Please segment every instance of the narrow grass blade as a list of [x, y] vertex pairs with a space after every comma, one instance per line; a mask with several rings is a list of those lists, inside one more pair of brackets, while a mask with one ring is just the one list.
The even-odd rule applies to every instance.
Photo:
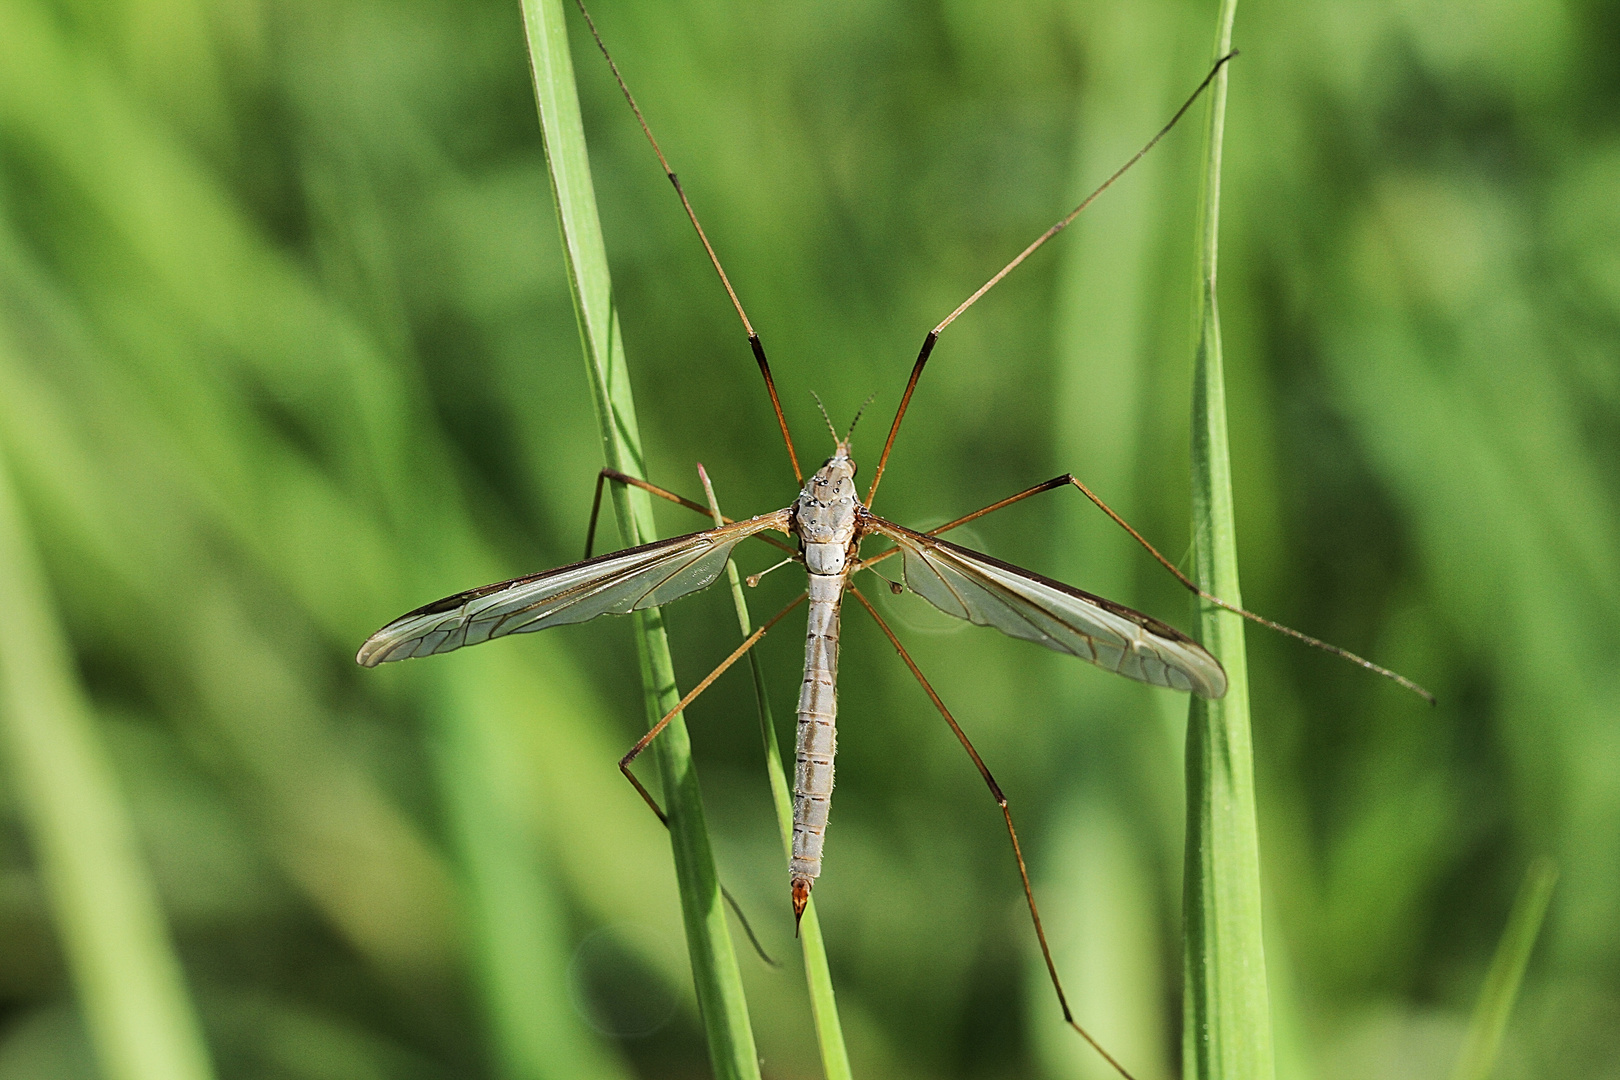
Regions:
[[[812, 895], [799, 922], [798, 931], [821, 1060], [825, 1080], [850, 1080], [853, 1074], [849, 1063], [824, 946]], [[793, 828], [792, 803], [763, 674], [755, 650], [748, 653], [764, 744], [767, 773], [786, 855], [791, 859]], [[745, 638], [754, 632], [739, 573], [734, 561], [728, 560], [727, 571], [741, 634]], [[724, 522], [706, 472], [702, 480], [717, 526]]]
[[139, 843], [75, 670], [4, 461], [0, 458], [0, 605], [8, 624], [0, 639], [0, 724], [19, 801], [102, 1075], [112, 1080], [208, 1080], [214, 1073]]
[[[433, 688], [442, 721], [434, 760], [440, 775], [447, 831], [454, 840], [463, 871], [461, 885], [469, 933], [478, 946], [468, 952], [479, 981], [502, 1080], [626, 1080], [630, 1071], [581, 1021], [580, 1011], [569, 999], [568, 971], [571, 945], [559, 881], [537, 854], [545, 847], [514, 798], [520, 788], [508, 767], [520, 751], [498, 716], [522, 718], [550, 710], [543, 696], [526, 701], [528, 712], [490, 707], [488, 688], [501, 682], [507, 659], [495, 654], [460, 666]], [[529, 859], [513, 853], [512, 847], [528, 848]]]
[[[1275, 1071], [1261, 922], [1262, 903], [1243, 621], [1232, 613], [1199, 604], [1200, 641], [1224, 664], [1228, 678], [1228, 694], [1217, 702], [1193, 698], [1187, 737], [1187, 818], [1184, 893], [1184, 1074], [1205, 1080], [1269, 1080]], [[1201, 209], [1197, 346], [1195, 355], [1191, 449], [1193, 528], [1196, 574], [1200, 587], [1234, 604], [1240, 604], [1220, 330], [1216, 291], [1221, 160], [1229, 68], [1223, 68], [1212, 86]], [[1215, 58], [1229, 53], [1236, 0], [1223, 0], [1219, 10]]]
[[[441, 447], [430, 425], [416, 425], [410, 454], [385, 434], [407, 416], [395, 371], [349, 316], [275, 252], [207, 172], [85, 51], [73, 49], [22, 6], [0, 34], [0, 73], [28, 58], [23, 75], [37, 91], [26, 109], [0, 88], [12, 118], [106, 220], [123, 259], [170, 283], [161, 296], [114, 301], [118, 286], [101, 289], [101, 301], [143, 311], [162, 331], [131, 342], [97, 340], [105, 328], [32, 260], [6, 223], [0, 223], [0, 289], [29, 330], [18, 358], [0, 357], [0, 421], [16, 448], [16, 467], [79, 545], [79, 581], [62, 583], [64, 608], [85, 580], [118, 582], [109, 592], [141, 611], [112, 617], [101, 643], [117, 642], [132, 669], [160, 685], [192, 691], [175, 730], [196, 744], [292, 884], [410, 1008], [443, 1009], [436, 997], [461, 980], [459, 948], [480, 978], [495, 1068], [509, 1080], [619, 1075], [565, 997], [538, 1022], [532, 1002], [566, 991], [567, 935], [548, 867], [530, 833], [500, 748], [477, 768], [447, 765], [496, 740], [508, 714], [477, 708], [429, 710], [460, 891], [442, 857], [340, 732], [353, 721], [333, 708], [325, 665], [267, 634], [242, 603], [275, 579], [290, 604], [342, 642], [415, 590], [374, 589], [469, 552], [470, 525], [457, 525]], [[273, 369], [288, 400], [324, 404], [299, 414], [354, 452], [351, 487], [292, 454], [237, 393]], [[410, 493], [412, 506], [395, 506], [394, 521], [442, 523], [428, 542], [399, 529], [404, 551], [391, 546], [364, 490]], [[229, 537], [251, 584], [242, 590], [179, 537]], [[300, 363], [277, 352], [273, 325], [323, 327], [299, 343]], [[495, 559], [463, 558], [467, 581], [494, 576]], [[268, 522], [300, 522], [302, 541]], [[128, 175], [161, 176], [129, 193]], [[333, 420], [325, 405], [340, 402], [351, 422]], [[136, 486], [113, 479], [124, 471], [141, 476]], [[526, 707], [545, 709], [546, 697], [531, 694]], [[436, 668], [417, 685], [451, 677]], [[349, 440], [364, 427], [379, 437]]]
[[1530, 956], [1539, 933], [1558, 877], [1557, 867], [1549, 858], [1534, 860], [1527, 870], [1491, 964], [1473, 1014], [1463, 1050], [1451, 1080], [1487, 1080], [1495, 1064], [1506, 1027], [1517, 997]]
[[[532, 73], [565, 257], [608, 466], [636, 476], [645, 476], [637, 424], [589, 166], [561, 0], [523, 0], [523, 9]], [[653, 746], [662, 781], [696, 991], [716, 1077], [758, 1077], [758, 1061], [733, 945], [730, 939], [683, 717], [677, 716]], [[661, 616], [655, 608], [634, 616], [650, 724], [680, 700]], [[621, 484], [612, 496], [621, 534], [627, 544], [643, 544], [656, 536], [647, 493]]]

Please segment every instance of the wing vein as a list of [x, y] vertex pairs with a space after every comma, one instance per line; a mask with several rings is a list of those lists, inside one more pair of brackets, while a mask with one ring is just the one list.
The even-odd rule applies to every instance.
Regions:
[[365, 666], [449, 651], [500, 636], [588, 620], [602, 614], [623, 614], [648, 606], [653, 598], [662, 604], [708, 587], [718, 577], [726, 556], [741, 540], [766, 530], [789, 531], [789, 509], [767, 515], [608, 554], [563, 567], [461, 592], [414, 610], [384, 626], [363, 645], [356, 659]]
[[864, 517], [866, 528], [890, 539], [900, 548], [907, 586], [946, 613], [1051, 648], [1136, 680], [1217, 697], [1225, 693], [1226, 680], [1218, 662], [1187, 635], [1147, 615], [981, 553], [894, 524], [869, 514]]

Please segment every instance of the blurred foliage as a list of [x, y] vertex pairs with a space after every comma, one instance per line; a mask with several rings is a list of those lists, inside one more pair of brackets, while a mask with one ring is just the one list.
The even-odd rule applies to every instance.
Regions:
[[[515, 3], [4, 0], [0, 4], [0, 446], [165, 905], [221, 1077], [695, 1076], [705, 1072], [664, 834], [614, 768], [642, 717], [629, 627], [614, 620], [366, 673], [350, 659], [365, 634], [396, 614], [449, 591], [578, 558], [600, 449], [550, 207]], [[1247, 1], [1239, 13], [1227, 132], [1221, 285], [1244, 596], [1253, 608], [1408, 673], [1441, 696], [1433, 711], [1364, 672], [1255, 631], [1248, 640], [1280, 1076], [1447, 1075], [1526, 864], [1544, 853], [1563, 871], [1496, 1076], [1620, 1076], [1620, 75], [1620, 6], [1596, 3]], [[604, 3], [595, 13], [770, 348], [790, 422], [810, 457], [822, 436], [810, 389], [840, 418], [878, 392], [855, 449], [869, 463], [924, 331], [1133, 150], [1202, 75], [1213, 10], [1185, 3]], [[1189, 126], [943, 337], [895, 452], [879, 512], [924, 527], [1073, 469], [1174, 558], [1187, 544], [1187, 415], [1198, 137]], [[857, 1075], [1096, 1076], [1097, 1062], [1056, 1022], [994, 803], [875, 628], [851, 611], [844, 634], [841, 781], [818, 899]], [[1078, 1016], [1146, 1080], [1177, 1069], [1181, 700], [884, 596], [896, 621], [1011, 797]], [[701, 459], [733, 515], [784, 506], [794, 490], [742, 333], [640, 134], [576, 24], [574, 54], [652, 480], [693, 495]], [[0, 1079], [94, 1075], [11, 781], [0, 836]], [[722, 873], [775, 955], [793, 958], [791, 912], [746, 674], [723, 678], [689, 715]], [[1058, 494], [974, 523], [965, 542], [1188, 625], [1179, 588], [1079, 498]], [[803, 980], [742, 958], [767, 1075], [818, 1075]], [[719, 588], [669, 609], [677, 672], [690, 685], [737, 641], [729, 597]], [[802, 649], [786, 631], [760, 647], [786, 724]], [[759, 614], [796, 588], [785, 570], [759, 587]], [[702, 527], [675, 507], [658, 510], [667, 533]]]

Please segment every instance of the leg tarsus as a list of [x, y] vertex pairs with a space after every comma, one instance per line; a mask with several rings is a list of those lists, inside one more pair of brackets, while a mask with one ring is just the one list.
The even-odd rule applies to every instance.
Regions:
[[[724, 899], [737, 918], [757, 955], [771, 968], [780, 968], [781, 964], [766, 951], [740, 904], [722, 882], [718, 885]], [[619, 762], [620, 770], [635, 788], [666, 829], [670, 828], [668, 818], [647, 790], [627, 767], [634, 756], [633, 752]]]
[[755, 952], [768, 966], [778, 969], [782, 966], [780, 962], [771, 957], [758, 938], [750, 922], [740, 904], [727, 888], [721, 882], [720, 890], [724, 899], [742, 926]]
[[1200, 84], [1167, 123], [1131, 158], [1113, 173], [1075, 208], [1038, 237], [934, 327], [927, 336], [916, 361], [877, 465], [872, 483], [865, 502], [870, 507], [903, 418], [923, 369], [938, 337], [947, 327], [1032, 254], [1054, 236], [1066, 228], [1096, 199], [1139, 161], [1177, 124], [1212, 81], [1223, 65], [1238, 54], [1234, 51], [1218, 59]]

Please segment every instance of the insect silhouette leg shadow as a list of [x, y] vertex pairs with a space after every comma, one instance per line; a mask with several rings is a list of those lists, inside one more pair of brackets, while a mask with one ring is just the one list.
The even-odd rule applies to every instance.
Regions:
[[989, 789], [1004, 817], [1028, 907], [1050, 979], [1053, 985], [1066, 1023], [1073, 1029], [1126, 1080], [1134, 1080], [1130, 1072], [1075, 1020], [1064, 991], [1047, 940], [1006, 796], [971, 741], [890, 627], [860, 590], [850, 584], [849, 590], [876, 622], [963, 746]]

